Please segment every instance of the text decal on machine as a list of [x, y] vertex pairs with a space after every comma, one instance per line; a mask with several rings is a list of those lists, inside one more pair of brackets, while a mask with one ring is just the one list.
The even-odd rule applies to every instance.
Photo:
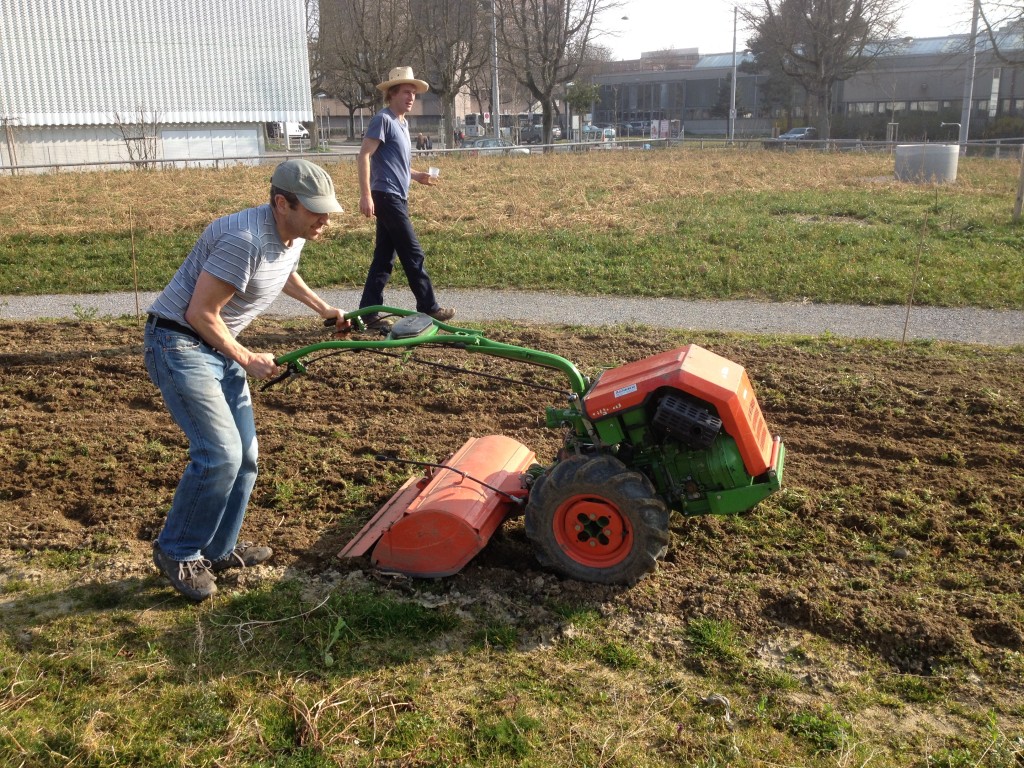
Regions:
[[636, 384], [634, 384], [615, 390], [613, 394], [615, 398], [619, 398], [635, 392], [636, 392], [638, 388]]

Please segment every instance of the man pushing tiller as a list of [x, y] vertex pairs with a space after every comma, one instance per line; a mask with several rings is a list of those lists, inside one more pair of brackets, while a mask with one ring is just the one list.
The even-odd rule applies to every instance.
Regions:
[[189, 441], [189, 462], [179, 483], [164, 526], [153, 546], [153, 561], [181, 594], [197, 603], [216, 593], [216, 573], [232, 567], [254, 566], [273, 556], [271, 548], [237, 541], [257, 473], [257, 440], [247, 376], [266, 381], [282, 371], [272, 354], [251, 351], [236, 340], [237, 335], [272, 304], [281, 292], [299, 301], [342, 330], [349, 326], [340, 310], [321, 299], [296, 272], [304, 242], [320, 238], [333, 213], [342, 213], [331, 178], [323, 168], [302, 159], [280, 163], [272, 174], [269, 203], [219, 218], [209, 225], [163, 292], [149, 308], [143, 349], [149, 377], [160, 390], [168, 410]]

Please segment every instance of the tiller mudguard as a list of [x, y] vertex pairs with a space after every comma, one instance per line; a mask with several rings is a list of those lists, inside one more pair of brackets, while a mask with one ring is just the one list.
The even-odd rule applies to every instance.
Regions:
[[523, 474], [535, 461], [535, 454], [516, 440], [499, 434], [468, 440], [450, 459], [423, 477], [411, 477], [339, 554], [342, 558], [363, 556], [372, 548], [371, 563], [381, 571], [428, 578], [449, 576], [461, 570], [485, 545], [509, 515], [520, 512], [526, 493]]

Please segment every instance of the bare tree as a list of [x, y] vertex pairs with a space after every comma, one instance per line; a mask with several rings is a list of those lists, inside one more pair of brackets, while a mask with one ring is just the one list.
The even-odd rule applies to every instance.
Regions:
[[832, 97], [835, 84], [869, 67], [876, 58], [888, 54], [898, 42], [895, 36], [901, 8], [892, 0], [759, 0], [757, 4], [741, 11], [745, 21], [755, 32], [748, 44], [756, 59], [768, 70], [778, 69], [804, 88], [815, 108], [819, 135], [824, 138], [830, 137]]
[[344, 105], [348, 112], [348, 135], [351, 139], [357, 135], [355, 127], [355, 116], [358, 111], [364, 108], [371, 108], [376, 104], [380, 94], [355, 72], [346, 68], [331, 68], [326, 73], [323, 90]]
[[309, 61], [311, 92], [316, 93], [324, 90], [324, 83], [325, 77], [323, 61], [323, 49], [321, 45], [319, 10], [320, 5], [319, 0], [304, 0], [306, 20], [306, 30]]
[[471, 100], [476, 102], [476, 112], [493, 112], [493, 103], [491, 91], [493, 86], [491, 73], [489, 69], [485, 68], [474, 73], [468, 85]]
[[446, 145], [450, 139], [455, 123], [455, 99], [459, 92], [471, 83], [475, 75], [485, 69], [488, 62], [485, 27], [478, 0], [410, 0], [410, 13], [417, 21], [413, 35], [415, 56], [412, 62], [430, 84], [430, 91], [437, 95], [441, 104], [443, 128], [440, 137]]
[[755, 75], [767, 75], [767, 77], [758, 81], [757, 90], [758, 113], [755, 117], [772, 117], [777, 114], [784, 116], [786, 129], [790, 128], [794, 109], [794, 101], [795, 91], [799, 90], [794, 82], [786, 76], [776, 60], [763, 57], [759, 60], [744, 60], [737, 66], [740, 72]]
[[[14, 126], [21, 121], [19, 117], [0, 116], [0, 126], [2, 126], [4, 131], [4, 137], [8, 152], [8, 163], [11, 167], [11, 176], [17, 175], [17, 167], [18, 163], [16, 151], [16, 144], [14, 134]], [[0, 153], [0, 162], [3, 161], [2, 151]]]
[[589, 50], [600, 33], [595, 26], [596, 17], [602, 12], [620, 6], [618, 0], [492, 0], [497, 17], [497, 38], [499, 54], [515, 78], [542, 107], [544, 143], [550, 144], [554, 112], [553, 94], [559, 86], [574, 80], [588, 57]]
[[136, 168], [150, 168], [157, 157], [158, 149], [157, 139], [160, 127], [160, 114], [155, 111], [149, 111], [140, 106], [136, 109], [135, 113], [127, 113], [115, 112], [114, 117], [114, 122], [121, 135], [126, 147], [130, 159]]
[[343, 102], [349, 109], [350, 133], [354, 132], [354, 111], [362, 107], [371, 107], [379, 103], [380, 95], [375, 85], [385, 80], [390, 68], [410, 63], [413, 38], [408, 0], [319, 0], [319, 30], [320, 62], [323, 72], [323, 90]]
[[1008, 66], [1017, 66], [1024, 63], [1024, 57], [1021, 53], [1019, 40], [1021, 32], [1024, 28], [1024, 5], [1018, 0], [1013, 2], [993, 0], [988, 3], [988, 12], [982, 3], [978, 2], [979, 18], [979, 29], [988, 39], [997, 58]]

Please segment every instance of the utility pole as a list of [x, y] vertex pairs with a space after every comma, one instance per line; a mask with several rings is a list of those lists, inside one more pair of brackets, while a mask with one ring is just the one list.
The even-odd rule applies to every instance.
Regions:
[[965, 82], [959, 136], [960, 154], [965, 156], [969, 131], [969, 125], [973, 102], [973, 88], [976, 70], [977, 48], [977, 33], [980, 5], [980, 0], [974, 0], [973, 9], [969, 59]]
[[569, 101], [569, 90], [574, 86], [574, 82], [569, 82], [564, 84], [566, 91], [565, 96], [566, 118], [566, 139], [570, 145], [573, 141], [573, 131], [571, 109], [571, 105]]
[[728, 131], [729, 142], [733, 142], [735, 135], [736, 107], [737, 69], [737, 29], [738, 7], [734, 5], [734, 28], [732, 54], [732, 66], [731, 89]]
[[495, 134], [495, 138], [500, 138], [500, 101], [498, 67], [497, 28], [496, 15], [496, 0], [491, 0], [492, 32], [492, 60], [493, 88], [493, 118]]

